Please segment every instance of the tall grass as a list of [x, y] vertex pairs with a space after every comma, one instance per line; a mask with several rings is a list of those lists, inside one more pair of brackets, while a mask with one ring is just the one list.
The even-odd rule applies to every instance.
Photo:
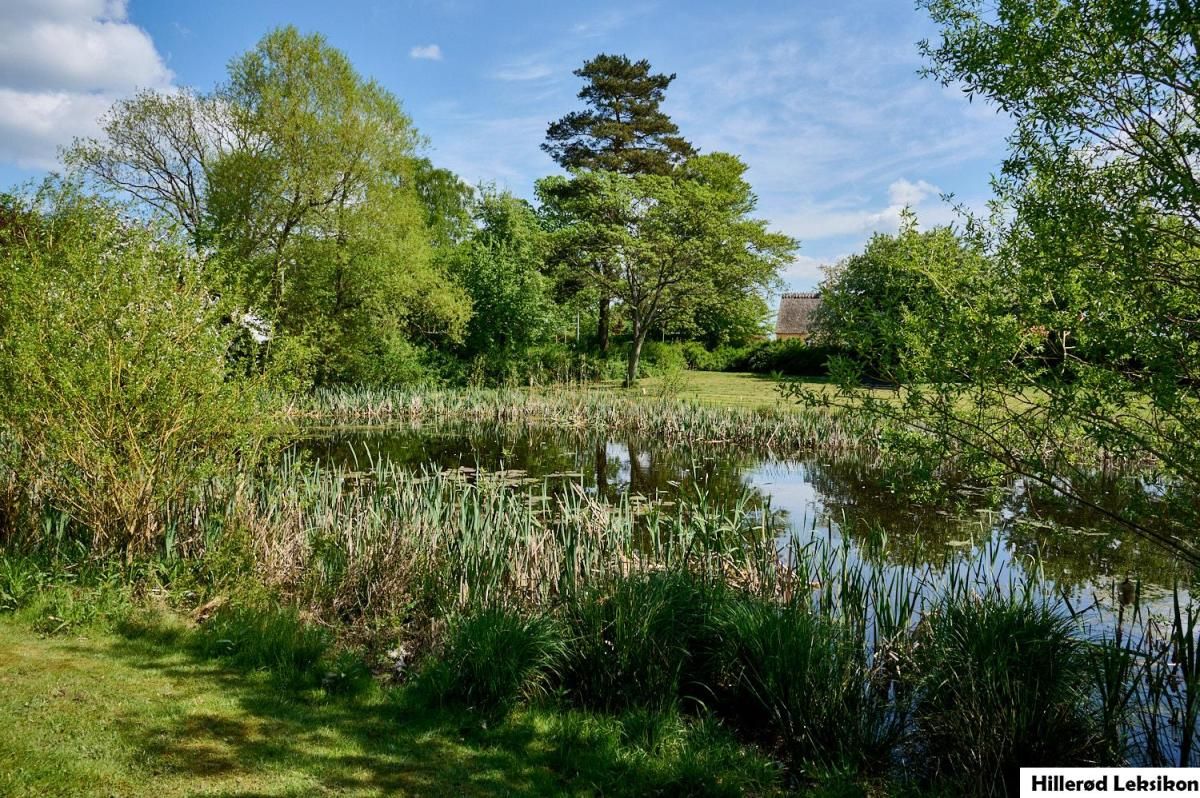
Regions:
[[928, 620], [915, 661], [922, 682], [914, 711], [922, 734], [918, 741], [921, 757], [936, 777], [966, 780], [973, 794], [1017, 793], [1017, 776], [1021, 766], [1083, 766], [1101, 764], [1103, 738], [1091, 702], [1085, 643], [1075, 636], [1069, 619], [1027, 594], [979, 598], [962, 594], [941, 601]]

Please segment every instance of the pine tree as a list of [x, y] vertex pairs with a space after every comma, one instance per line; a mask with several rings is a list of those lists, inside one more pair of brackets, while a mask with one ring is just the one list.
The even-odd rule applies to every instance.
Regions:
[[[549, 125], [542, 149], [564, 168], [609, 171], [629, 175], [668, 175], [677, 165], [696, 154], [695, 148], [679, 134], [678, 126], [660, 108], [666, 90], [676, 75], [652, 74], [649, 62], [644, 59], [634, 62], [624, 55], [599, 54], [573, 73], [587, 81], [577, 96], [588, 105], [586, 110], [572, 112]], [[599, 300], [598, 343], [601, 351], [607, 352], [610, 326], [610, 298], [603, 294]], [[602, 270], [607, 264], [597, 263], [593, 267]]]

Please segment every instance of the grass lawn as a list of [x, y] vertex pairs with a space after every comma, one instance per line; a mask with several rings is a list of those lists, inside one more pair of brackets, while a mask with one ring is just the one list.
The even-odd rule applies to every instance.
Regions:
[[[747, 408], [783, 406], [787, 404], [780, 396], [777, 389], [779, 381], [765, 375], [726, 372], [684, 371], [680, 377], [672, 379], [673, 385], [665, 386], [661, 377], [643, 377], [629, 393], [650, 398], [660, 398], [665, 395], [713, 406]], [[602, 382], [600, 388], [607, 391], [624, 392], [618, 380]], [[810, 387], [829, 388], [828, 384], [811, 380], [805, 380]]]
[[736, 747], [690, 732], [666, 745], [640, 744], [629, 723], [573, 711], [525, 710], [489, 724], [483, 716], [463, 711], [406, 708], [401, 691], [370, 690], [366, 698], [319, 699], [282, 693], [261, 674], [238, 672], [192, 656], [186, 648], [163, 636], [125, 637], [101, 633], [43, 638], [12, 619], [0, 618], [0, 796], [255, 796], [510, 795], [773, 794], [778, 777], [770, 763]]

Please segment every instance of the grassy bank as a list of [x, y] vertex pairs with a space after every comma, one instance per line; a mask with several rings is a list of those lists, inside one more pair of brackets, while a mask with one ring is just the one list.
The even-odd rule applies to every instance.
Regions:
[[0, 624], [0, 794], [17, 798], [37, 796], [225, 796], [550, 795], [700, 793], [769, 795], [778, 791], [779, 774], [769, 761], [709, 730], [676, 718], [611, 718], [583, 712], [530, 707], [499, 720], [467, 710], [416, 705], [407, 693], [370, 688], [350, 699], [280, 692], [267, 675], [237, 669], [220, 660], [201, 657], [185, 641], [186, 628], [175, 624], [123, 635], [90, 628], [86, 633], [45, 637], [10, 619]]
[[604, 381], [596, 386], [597, 391], [651, 401], [665, 397], [719, 408], [774, 408], [793, 409], [796, 403], [779, 393], [779, 385], [802, 382], [809, 389], [822, 390], [833, 388], [821, 382], [796, 378], [774, 378], [767, 375], [731, 372], [697, 371], [689, 370], [668, 377], [656, 376], [642, 378], [632, 389], [623, 389], [619, 380]]

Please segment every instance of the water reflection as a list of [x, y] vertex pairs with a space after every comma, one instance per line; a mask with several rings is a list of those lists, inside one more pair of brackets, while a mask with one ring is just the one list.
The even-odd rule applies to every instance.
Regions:
[[[514, 484], [544, 483], [551, 491], [577, 482], [606, 501], [656, 502], [669, 508], [673, 502], [693, 500], [703, 493], [715, 509], [727, 508], [748, 492], [754, 502], [770, 507], [785, 531], [784, 537], [802, 542], [818, 535], [859, 547], [873, 545], [885, 533], [888, 555], [894, 562], [941, 568], [986, 550], [1002, 552], [1001, 568], [1027, 570], [1039, 566], [1056, 589], [1076, 595], [1113, 591], [1125, 578], [1163, 588], [1191, 575], [1155, 545], [1108, 523], [1102, 513], [1078, 507], [1049, 491], [1018, 482], [1001, 491], [984, 492], [964, 486], [939, 506], [919, 506], [889, 490], [877, 464], [869, 459], [827, 456], [780, 457], [768, 450], [703, 444], [671, 446], [631, 436], [608, 438], [554, 428], [520, 425], [471, 426], [427, 424], [328, 430], [305, 439], [297, 447], [322, 461], [358, 468], [379, 458], [416, 471], [433, 469], [473, 477], [480, 472], [499, 473]], [[1145, 499], [1146, 492], [1138, 486], [1108, 479], [1088, 487], [1100, 507]]]

